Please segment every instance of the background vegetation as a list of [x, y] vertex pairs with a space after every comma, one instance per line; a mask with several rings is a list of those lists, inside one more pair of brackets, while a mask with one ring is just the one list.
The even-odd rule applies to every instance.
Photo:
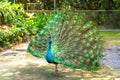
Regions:
[[[19, 43], [24, 42], [31, 38], [31, 36], [34, 36], [38, 31], [42, 29], [44, 25], [46, 25], [53, 16], [53, 15], [52, 11], [48, 12], [45, 11], [48, 10], [53, 10], [54, 8], [54, 0], [0, 0], [0, 51], [4, 50], [2, 49], [7, 49]], [[70, 8], [74, 10], [87, 10], [89, 13], [89, 10], [93, 10], [92, 19], [98, 24], [100, 29], [120, 29], [120, 0], [63, 0], [56, 0], [56, 9], [60, 10], [62, 9], [66, 9]], [[41, 4], [36, 7], [42, 7], [39, 9], [43, 12], [37, 13], [32, 12], [32, 14], [26, 12], [26, 9], [27, 3], [37, 3]], [[111, 35], [118, 37], [120, 34], [119, 32], [111, 32], [113, 33], [107, 32], [102, 32], [102, 35], [105, 36], [113, 36]], [[37, 8], [36, 8], [29, 8], [35, 10], [37, 10]], [[29, 7], [34, 7], [32, 6], [31, 6]]]
[[31, 36], [32, 36], [38, 32], [38, 30], [42, 29], [45, 24], [52, 18], [52, 14], [51, 13], [47, 14], [44, 12], [41, 14], [35, 14], [35, 16], [32, 16], [32, 15], [25, 12], [22, 4], [17, 4], [11, 5], [11, 3], [5, 2], [0, 2], [0, 51], [4, 51], [2, 50], [10, 48], [13, 46], [22, 42], [24, 42], [31, 38]]
[[[69, 7], [74, 10], [94, 10], [95, 12], [94, 17], [93, 19], [97, 22], [101, 29], [120, 29], [120, 10], [119, 12], [120, 8], [120, 0], [56, 0], [56, 4], [55, 8], [56, 7], [55, 9], [61, 10], [62, 9], [66, 9], [67, 11], [68, 7]], [[54, 10], [54, 0], [22, 0], [24, 1], [20, 0], [17, 0], [16, 3], [22, 3], [26, 6], [23, 7], [27, 10], [44, 10], [42, 9], [47, 10]], [[32, 4], [32, 5], [26, 3], [40, 3], [35, 5]]]

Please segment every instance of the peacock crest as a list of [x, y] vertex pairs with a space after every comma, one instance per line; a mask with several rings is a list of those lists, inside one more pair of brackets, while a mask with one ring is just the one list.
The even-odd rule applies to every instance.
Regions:
[[101, 57], [103, 53], [103, 43], [100, 36], [99, 32], [96, 27], [97, 27], [97, 24], [89, 17], [91, 13], [87, 13], [83, 11], [59, 11], [58, 10], [51, 21], [37, 34], [36, 35], [34, 39], [32, 39], [28, 47], [28, 52], [32, 54], [33, 56], [41, 58], [44, 57], [46, 57], [48, 46], [48, 40], [50, 36], [51, 43], [52, 41], [51, 48], [52, 55], [54, 58], [54, 62], [56, 62], [67, 66], [72, 68], [85, 69], [98, 69], [99, 67], [99, 63], [101, 59]]

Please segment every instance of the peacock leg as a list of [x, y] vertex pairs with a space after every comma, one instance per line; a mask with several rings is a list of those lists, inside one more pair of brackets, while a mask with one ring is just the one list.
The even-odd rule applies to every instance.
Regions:
[[58, 72], [57, 65], [59, 64], [55, 64], [55, 70], [56, 74]]

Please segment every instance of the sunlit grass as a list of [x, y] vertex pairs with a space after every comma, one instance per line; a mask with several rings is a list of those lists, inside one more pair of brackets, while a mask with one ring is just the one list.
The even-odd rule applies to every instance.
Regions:
[[100, 34], [104, 37], [112, 37], [110, 38], [114, 37], [119, 38], [120, 36], [120, 32], [110, 31], [101, 31]]
[[104, 42], [105, 40], [104, 46], [108, 47], [109, 46], [114, 46], [118, 44], [120, 44], [120, 32], [110, 31], [101, 31], [100, 33], [103, 37]]

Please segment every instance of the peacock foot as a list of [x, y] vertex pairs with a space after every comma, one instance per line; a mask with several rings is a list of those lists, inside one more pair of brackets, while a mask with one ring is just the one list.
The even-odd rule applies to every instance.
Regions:
[[58, 73], [58, 70], [55, 70], [56, 73]]

